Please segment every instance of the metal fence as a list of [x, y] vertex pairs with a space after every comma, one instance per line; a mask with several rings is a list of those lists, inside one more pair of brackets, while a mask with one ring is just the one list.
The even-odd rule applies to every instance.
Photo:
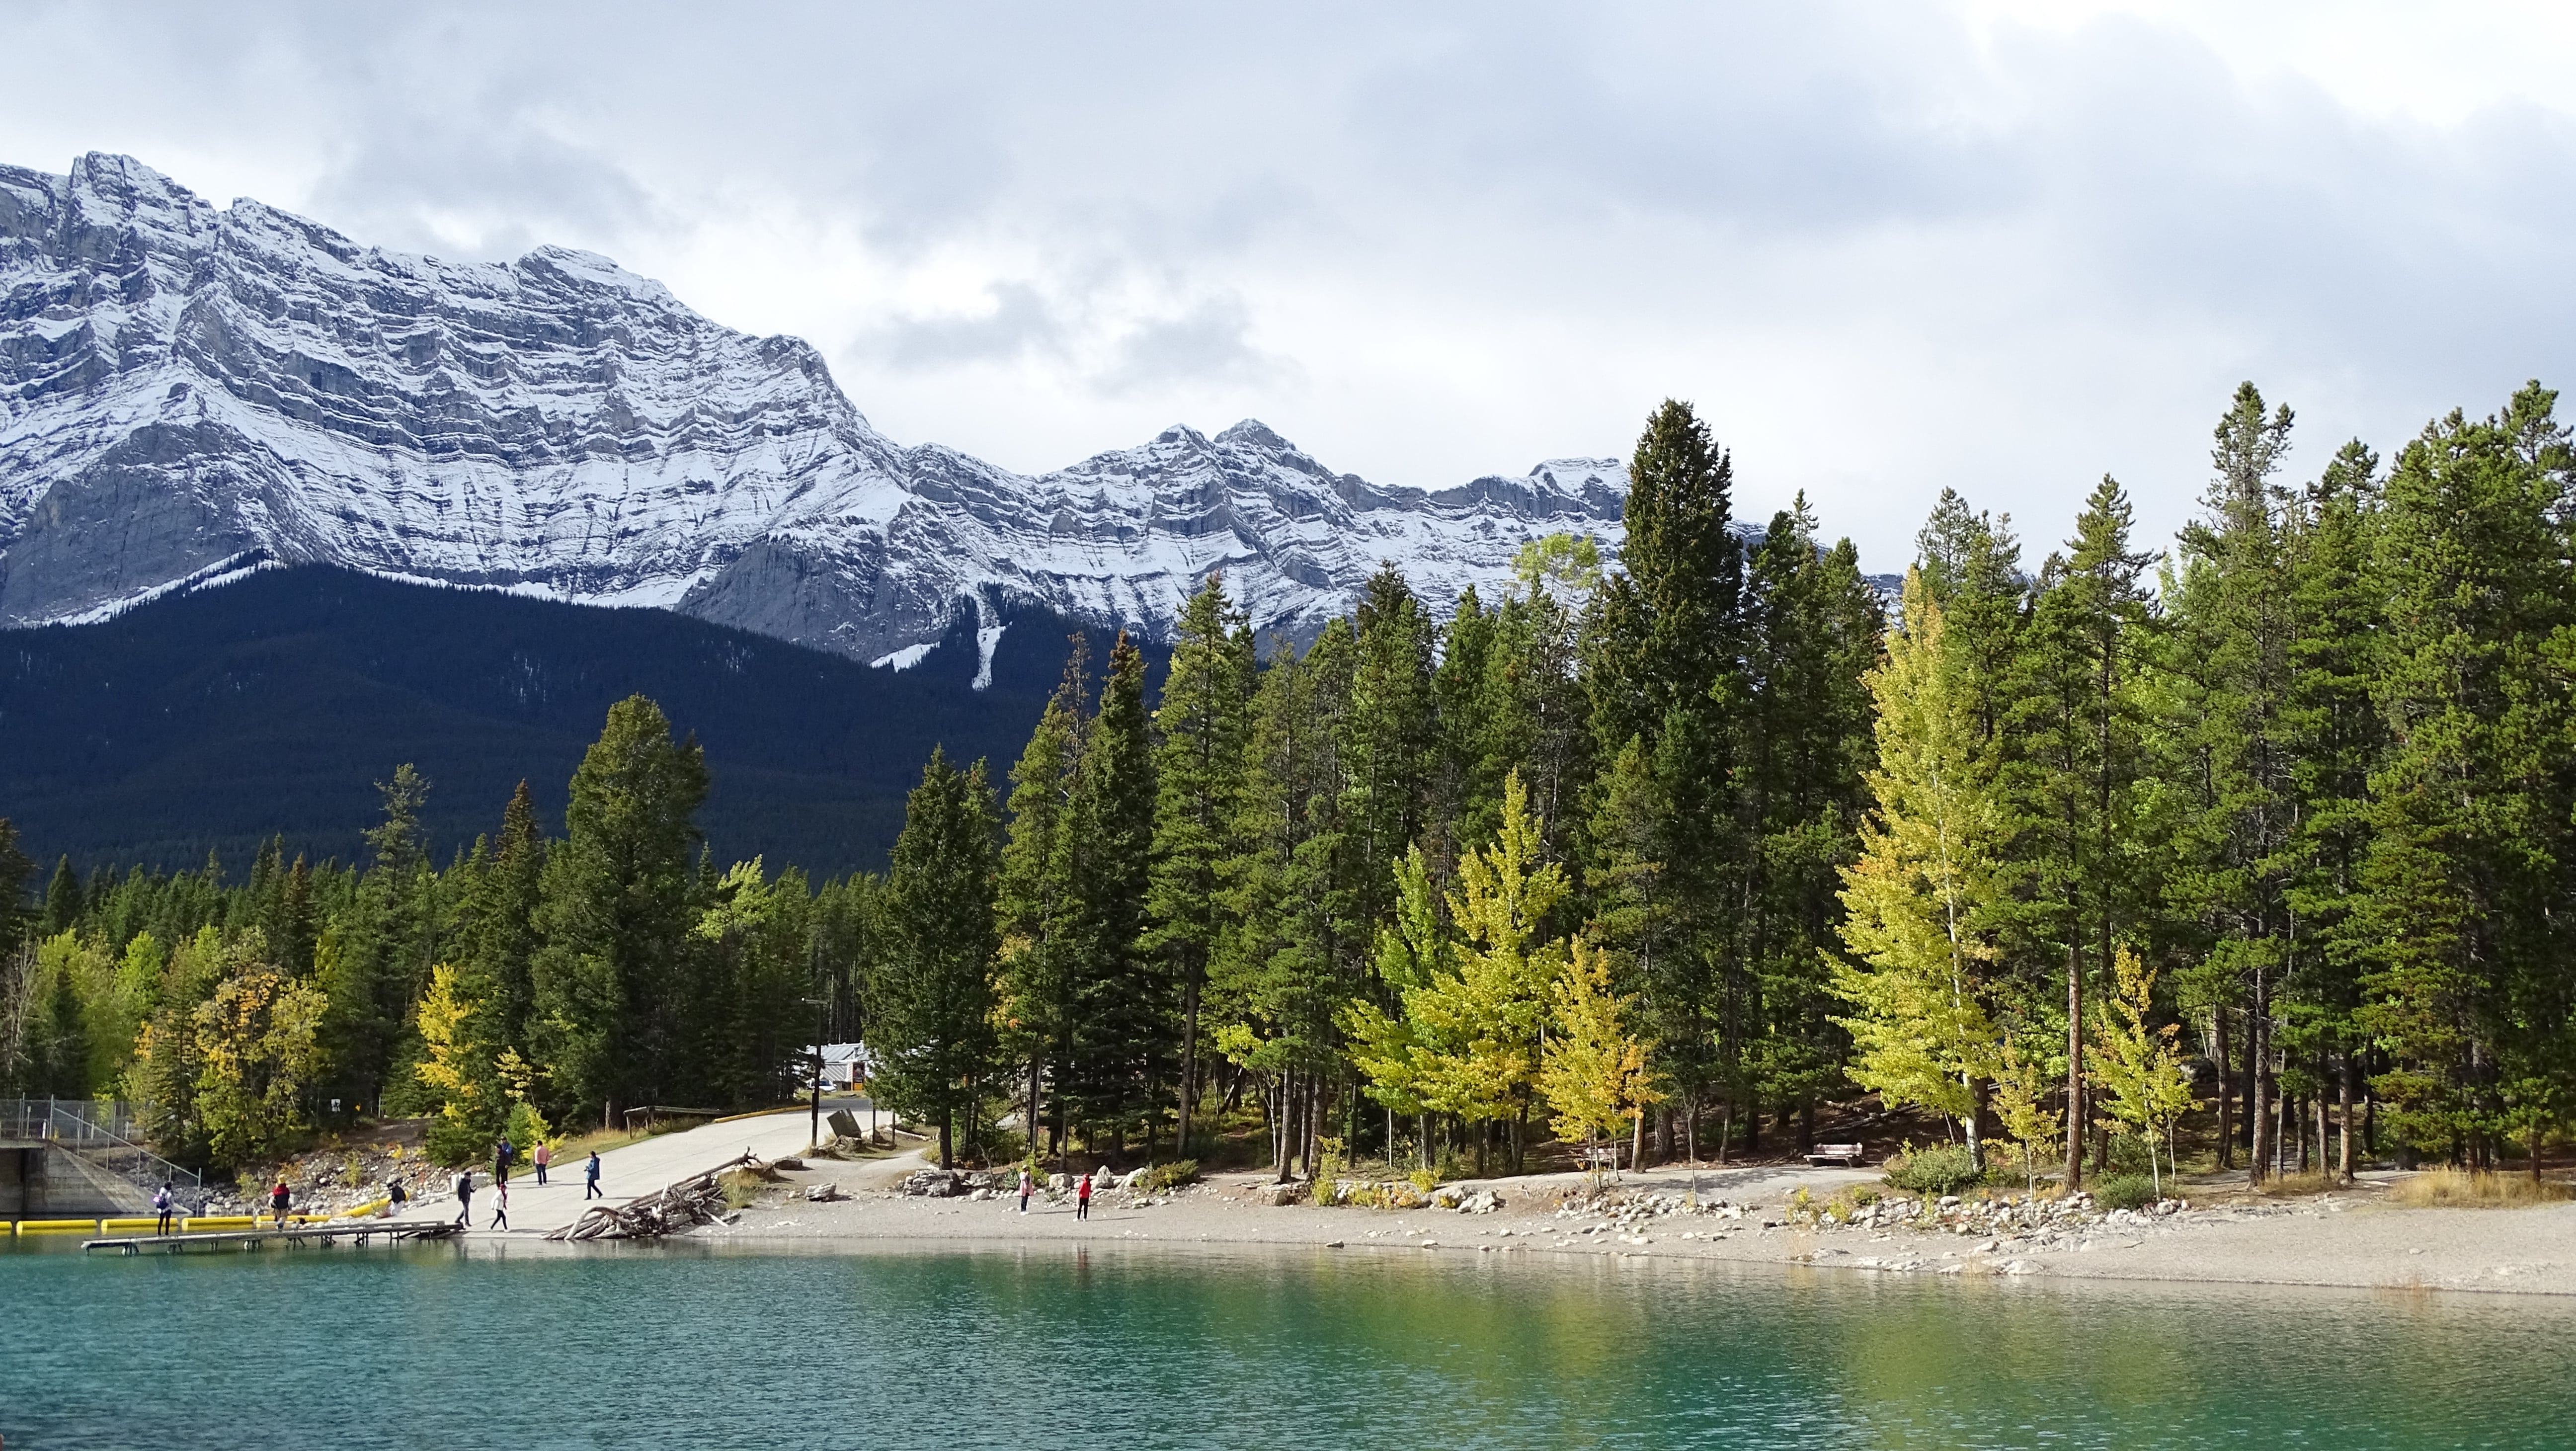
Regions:
[[184, 1190], [201, 1193], [205, 1185], [201, 1173], [174, 1164], [149, 1150], [141, 1141], [143, 1132], [131, 1104], [108, 1101], [41, 1099], [0, 1099], [0, 1138], [35, 1139], [62, 1146], [107, 1169], [148, 1188], [168, 1183]]

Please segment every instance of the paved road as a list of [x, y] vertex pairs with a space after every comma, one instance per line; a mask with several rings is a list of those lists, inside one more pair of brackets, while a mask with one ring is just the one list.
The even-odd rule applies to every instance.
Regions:
[[[810, 1146], [808, 1107], [730, 1120], [658, 1136], [602, 1154], [602, 1202], [619, 1204], [650, 1195], [750, 1151], [765, 1160], [796, 1154]], [[522, 1164], [510, 1176], [508, 1219], [514, 1236], [542, 1235], [575, 1222], [585, 1209], [583, 1160], [574, 1159], [549, 1168], [550, 1184], [538, 1186], [532, 1168]], [[471, 1227], [481, 1233], [491, 1224], [494, 1200], [488, 1162], [476, 1170]], [[891, 1120], [861, 1099], [826, 1100], [823, 1111], [848, 1107], [868, 1129]], [[454, 1216], [454, 1200], [428, 1201], [407, 1217]]]

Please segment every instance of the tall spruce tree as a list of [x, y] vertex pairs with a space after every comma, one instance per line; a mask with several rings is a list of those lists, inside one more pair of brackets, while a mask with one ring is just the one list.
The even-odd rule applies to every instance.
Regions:
[[1226, 924], [1224, 872], [1241, 808], [1249, 707], [1255, 667], [1249, 624], [1225, 595], [1221, 575], [1212, 573], [1185, 608], [1175, 629], [1172, 652], [1154, 721], [1159, 741], [1154, 753], [1155, 807], [1144, 950], [1161, 960], [1163, 974], [1178, 987], [1180, 1036], [1176, 1104], [1176, 1143], [1181, 1156], [1191, 1153], [1193, 1112], [1201, 1071], [1201, 1016], [1208, 971]]
[[2500, 414], [2473, 422], [2457, 412], [2431, 426], [2399, 456], [2386, 484], [2374, 562], [2390, 608], [2375, 693], [2392, 739], [2385, 763], [2373, 778], [2374, 810], [2356, 926], [2369, 949], [2363, 1023], [2394, 1060], [2374, 1085], [2395, 1108], [2394, 1127], [2414, 1145], [2491, 1165], [2508, 1125], [2544, 1123], [2570, 1086], [2569, 987], [2571, 785], [2569, 631], [2576, 629], [2567, 532], [2576, 457], [2554, 415], [2555, 394], [2535, 383], [2518, 392]]
[[1066, 941], [1072, 973], [1073, 1052], [1064, 1069], [1075, 1112], [1092, 1132], [1106, 1131], [1119, 1143], [1130, 1126], [1153, 1134], [1156, 1090], [1173, 1076], [1177, 1034], [1170, 978], [1142, 947], [1155, 811], [1154, 761], [1145, 704], [1145, 660], [1139, 648], [1122, 630], [1113, 646], [1096, 716], [1087, 734], [1067, 812], [1072, 910]]
[[1688, 404], [1667, 400], [1649, 419], [1632, 457], [1620, 571], [1606, 579], [1591, 610], [1585, 681], [1601, 758], [1615, 761], [1632, 740], [1655, 775], [1659, 871], [1669, 915], [1662, 950], [1636, 963], [1651, 972], [1636, 979], [1645, 1032], [1659, 1044], [1658, 1068], [1695, 1104], [1721, 1083], [1741, 1098], [1751, 982], [1734, 935], [1734, 895], [1742, 876], [1743, 845], [1728, 790], [1742, 696], [1743, 556], [1730, 520], [1732, 464]]
[[996, 1064], [992, 1022], [997, 937], [993, 910], [998, 866], [992, 796], [981, 761], [961, 772], [936, 748], [907, 804], [905, 824], [894, 848], [885, 891], [886, 951], [874, 981], [869, 1042], [878, 1060], [874, 1088], [898, 1111], [939, 1123], [941, 1165], [954, 1165], [957, 1118], [974, 1113]]
[[2107, 475], [2088, 497], [2067, 550], [2044, 564], [2020, 660], [2017, 700], [2007, 720], [2024, 737], [2017, 762], [2023, 822], [2018, 849], [2026, 869], [2022, 879], [2039, 933], [2063, 954], [2068, 1074], [2068, 1184], [2082, 1183], [2086, 1107], [2084, 1055], [2087, 981], [2105, 976], [2119, 935], [2145, 917], [2153, 886], [2144, 877], [2139, 843], [2146, 702], [2142, 687], [2152, 608], [2139, 579], [2152, 554], [2129, 547], [2134, 513], [2123, 489]]
[[1023, 1073], [1024, 1111], [1034, 1151], [1037, 1124], [1049, 1122], [1059, 1151], [1068, 1130], [1061, 1093], [1052, 1116], [1042, 1113], [1041, 1091], [1051, 1066], [1061, 1081], [1073, 1059], [1075, 964], [1072, 957], [1078, 904], [1072, 878], [1077, 845], [1071, 831], [1071, 808], [1086, 727], [1087, 637], [1074, 634], [1065, 672], [1011, 775], [1008, 836], [1001, 853], [997, 889], [999, 1048]]
[[542, 944], [531, 965], [538, 1039], [552, 1068], [554, 1101], [565, 1111], [598, 1105], [604, 1125], [615, 1125], [620, 1106], [648, 1104], [674, 1071], [673, 1053], [685, 1040], [683, 1018], [695, 1005], [685, 1000], [691, 947], [693, 854], [699, 835], [693, 819], [709, 788], [702, 750], [693, 737], [674, 742], [670, 723], [658, 705], [638, 694], [611, 706], [601, 736], [586, 752], [571, 781], [564, 838], [546, 854], [535, 925]]

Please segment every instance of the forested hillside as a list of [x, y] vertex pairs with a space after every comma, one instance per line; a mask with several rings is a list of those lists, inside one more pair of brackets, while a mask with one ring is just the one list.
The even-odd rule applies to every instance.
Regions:
[[265, 572], [221, 588], [158, 600], [101, 624], [0, 632], [0, 804], [31, 852], [82, 866], [200, 868], [212, 852], [240, 872], [269, 837], [283, 834], [290, 855], [358, 861], [379, 782], [407, 761], [432, 785], [420, 819], [426, 849], [442, 859], [483, 831], [522, 778], [552, 819], [563, 809], [563, 786], [612, 701], [644, 692], [705, 745], [717, 777], [700, 824], [721, 857], [792, 860], [829, 873], [881, 867], [901, 818], [901, 800], [934, 743], [969, 756], [1017, 749], [1061, 670], [1071, 625], [1035, 611], [1003, 631], [987, 691], [969, 689], [980, 660], [970, 619], [916, 668], [895, 672], [659, 611], [587, 608], [501, 594], [403, 585], [333, 568]]
[[1806, 1136], [1818, 1105], [1867, 1095], [1937, 1116], [1977, 1174], [2165, 1173], [2179, 1156], [2346, 1173], [2365, 1154], [2537, 1164], [2576, 1098], [2576, 878], [2576, 452], [2537, 383], [2484, 419], [2453, 412], [2384, 457], [2355, 441], [2295, 470], [2291, 415], [2245, 385], [2221, 413], [2199, 517], [2168, 550], [2135, 537], [2127, 490], [2104, 477], [2036, 560], [2007, 520], [1945, 493], [1922, 528], [1897, 619], [1801, 500], [1749, 547], [1731, 523], [1732, 463], [1685, 404], [1659, 408], [1636, 446], [1620, 568], [1563, 534], [1529, 544], [1500, 598], [1461, 597], [1447, 623], [1390, 568], [1305, 648], [1262, 648], [1216, 577], [1182, 615], [1159, 693], [1133, 641], [1076, 663], [1010, 753], [928, 752], [886, 871], [831, 880], [700, 851], [709, 760], [641, 696], [612, 705], [557, 817], [520, 798], [461, 863], [424, 856], [412, 776], [395, 776], [358, 871], [263, 856], [249, 882], [60, 871], [15, 935], [1, 1073], [36, 1092], [122, 1091], [150, 1102], [172, 1150], [236, 1163], [288, 1139], [329, 1098], [437, 1115], [442, 1143], [470, 1143], [514, 1112], [588, 1120], [637, 1101], [757, 1104], [782, 1091], [817, 1010], [871, 1046], [879, 1095], [939, 1129], [943, 1155], [1195, 1154], [1217, 1124], [1264, 1124], [1283, 1175], [1365, 1152], [1449, 1173], [1520, 1163], [1547, 1137], [1719, 1159]]

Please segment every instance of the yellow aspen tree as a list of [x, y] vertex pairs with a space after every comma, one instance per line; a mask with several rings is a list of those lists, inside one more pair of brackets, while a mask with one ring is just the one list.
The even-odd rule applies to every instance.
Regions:
[[1877, 767], [1866, 775], [1876, 806], [1862, 830], [1862, 857], [1843, 872], [1846, 915], [1840, 931], [1849, 958], [1831, 958], [1834, 990], [1853, 1010], [1839, 1021], [1854, 1037], [1850, 1076], [1891, 1105], [1911, 1103], [1951, 1117], [1963, 1124], [1971, 1156], [1982, 1162], [1978, 1122], [1997, 1065], [2000, 1033], [1985, 1009], [1983, 979], [1996, 955], [1987, 934], [1988, 918], [2001, 897], [1996, 871], [2003, 826], [1977, 736], [1972, 693], [1946, 648], [1943, 616], [1916, 571], [1908, 571], [1903, 590], [1903, 629], [1889, 638], [1887, 657], [1866, 679], [1876, 706]]

